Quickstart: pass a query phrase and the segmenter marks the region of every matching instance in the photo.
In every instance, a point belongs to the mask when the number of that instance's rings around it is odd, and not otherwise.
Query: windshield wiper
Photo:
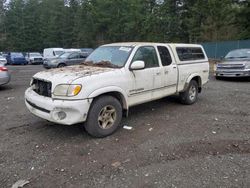
[[[101,67],[116,68],[120,68],[120,66],[112,64],[110,61],[102,61],[95,63],[92,61],[86,61],[80,64],[83,64],[81,65],[92,66]]]
[[[239,57],[236,57],[241,59],[246,58],[250,58],[247,56],[243,56]]]
[[[227,57],[224,59],[237,59],[250,58],[250,57],[246,56],[242,56],[240,57]]]

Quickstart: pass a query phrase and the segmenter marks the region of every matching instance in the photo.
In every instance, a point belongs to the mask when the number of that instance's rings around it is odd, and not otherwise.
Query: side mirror
[[[130,66],[130,70],[141,70],[145,68],[145,62],[143,61],[134,61]]]

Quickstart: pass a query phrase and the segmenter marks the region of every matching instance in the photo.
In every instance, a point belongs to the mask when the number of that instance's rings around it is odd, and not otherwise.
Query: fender
[[[94,91],[87,97],[90,98],[94,98],[107,93],[119,93],[120,96],[122,100],[123,105],[123,109],[124,109],[128,110],[129,106],[128,108],[128,98],[125,91],[119,87],[115,86],[110,86],[102,88],[101,88]]]
[[[199,74],[195,73],[190,75],[189,75],[185,82],[185,84],[183,90],[184,91],[188,88],[190,81],[195,77],[199,77],[200,79],[198,83],[198,86],[200,89],[201,85],[201,76]]]

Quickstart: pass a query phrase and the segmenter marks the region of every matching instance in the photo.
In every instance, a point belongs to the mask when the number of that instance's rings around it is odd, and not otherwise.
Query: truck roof
[[[162,43],[146,42],[123,42],[119,43],[116,43],[106,44],[102,46],[129,46],[133,47],[139,45],[166,45],[166,44],[171,46],[180,47],[201,47],[201,45],[199,44],[189,44],[185,43],[187,44],[183,43]]]

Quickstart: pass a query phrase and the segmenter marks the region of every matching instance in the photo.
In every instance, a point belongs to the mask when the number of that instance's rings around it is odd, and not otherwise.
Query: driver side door
[[[155,80],[157,76],[160,76],[158,70],[159,72],[159,63],[156,52],[155,48],[152,46],[143,46],[139,48],[138,49],[133,58],[132,63],[135,61],[144,61],[145,65],[145,68],[141,70],[136,70],[130,71],[130,80],[132,80],[132,86],[130,90],[128,91],[129,95],[129,105],[134,105],[143,103],[149,101],[151,101],[153,97],[153,92],[155,88]]]

